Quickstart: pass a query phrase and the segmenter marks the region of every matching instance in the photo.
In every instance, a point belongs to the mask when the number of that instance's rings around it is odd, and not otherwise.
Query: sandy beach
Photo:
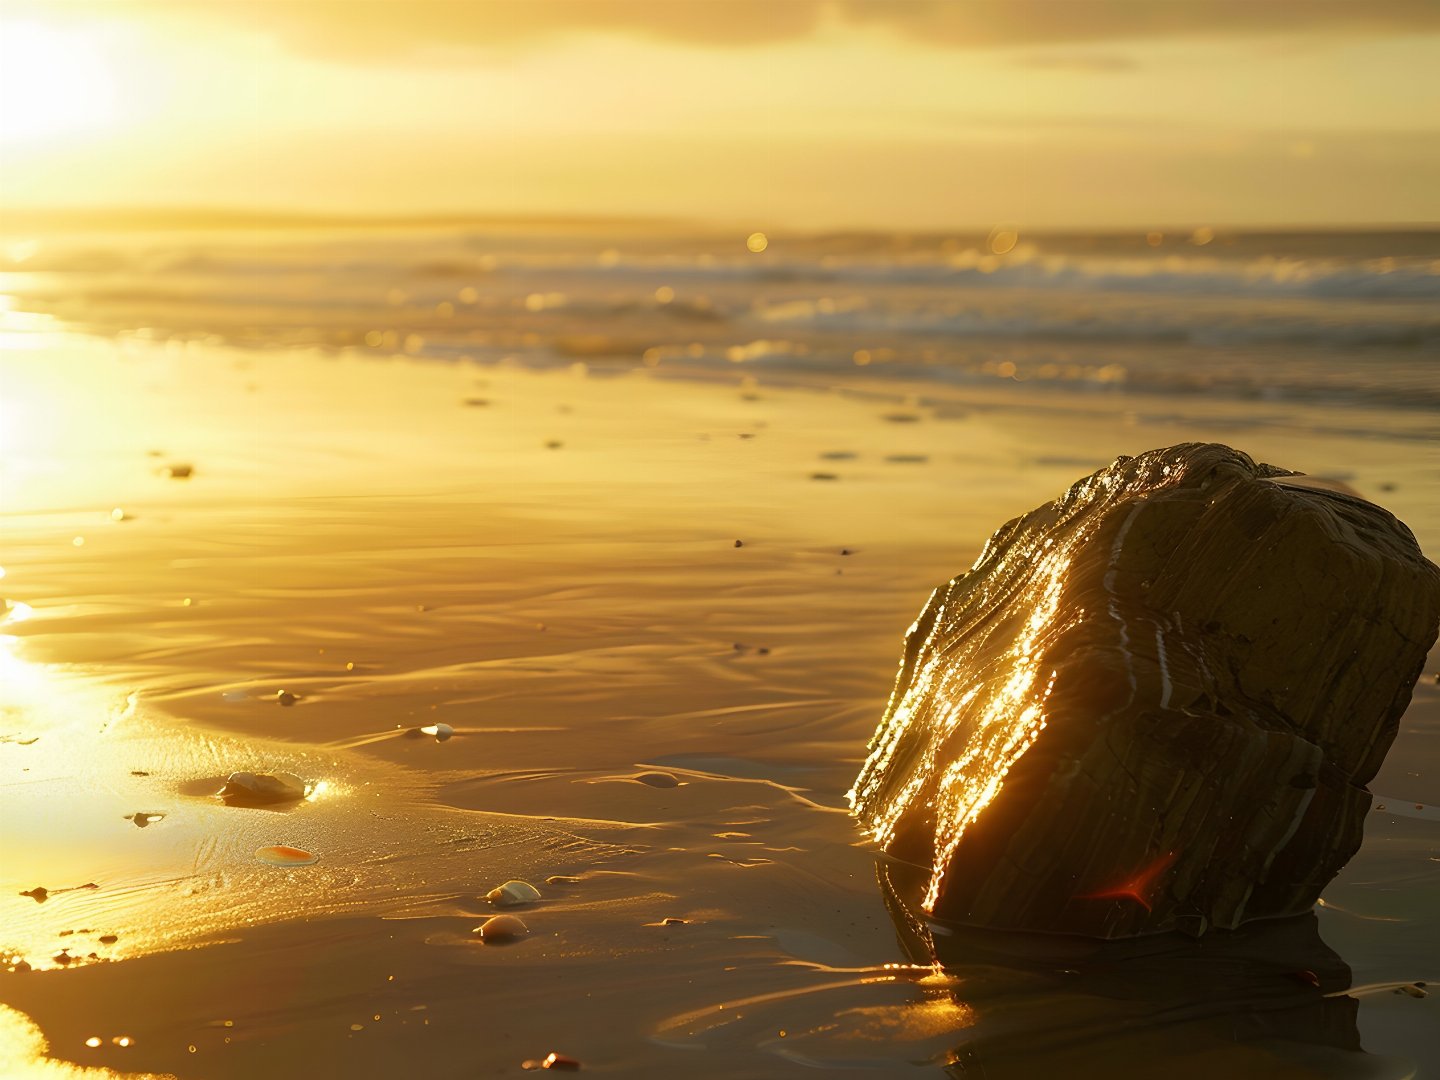
[[[910,963],[844,799],[893,681],[901,636],[933,587],[970,565],[990,531],[1120,454],[1196,439],[1224,440],[1263,460],[1336,480],[1394,510],[1432,556],[1440,547],[1440,462],[1435,447],[1372,406],[1184,400],[1122,390],[1078,399],[1068,389],[656,365],[441,362],[359,348],[242,347],[185,336],[81,334],[43,316],[13,311],[3,342],[3,648],[0,652],[0,1071],[9,1076],[401,1076],[513,1075],[555,1051],[611,1076],[941,1075],[1028,1076],[1427,1076],[1437,1069],[1435,1001],[1396,988],[1440,978],[1440,657],[1432,656],[1382,772],[1363,850],[1328,891],[1298,955],[1338,957],[1347,974],[1317,990],[1274,976],[1251,990],[1293,1019],[1252,1039],[1231,1039],[1245,996],[1212,970],[1075,957],[1063,964],[977,950],[946,972]],[[307,799],[275,808],[229,807],[213,795],[231,771],[293,772],[312,786]],[[484,946],[472,930],[495,912],[483,894],[510,878],[532,882],[542,899],[518,911],[530,934],[511,946]],[[254,853],[285,844],[319,856],[311,866],[269,867]]]

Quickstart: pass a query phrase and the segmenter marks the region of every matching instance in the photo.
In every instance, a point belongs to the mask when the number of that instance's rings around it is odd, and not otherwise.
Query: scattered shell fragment
[[[488,919],[474,930],[485,944],[498,944],[514,942],[526,936],[529,931],[522,919],[512,915],[497,915]]]
[[[302,849],[283,845],[276,845],[258,848],[254,855],[257,860],[268,865],[283,867],[309,865],[318,862],[319,856]]]
[[[527,882],[518,879],[508,881],[488,892],[485,899],[496,906],[503,907],[517,906],[534,902],[542,898],[537,889]]]
[[[686,919],[678,917],[665,917],[661,922],[661,926],[668,926],[685,925],[688,923]]]
[[[454,728],[450,725],[446,723],[436,723],[423,726],[419,729],[421,733],[433,736],[437,742],[442,742],[447,740],[454,735]]]
[[[576,885],[582,883],[582,878],[570,875],[551,875],[544,880],[547,885]]]
[[[679,786],[680,782],[676,776],[668,772],[657,770],[649,770],[634,775],[632,779],[638,783],[657,788],[673,788]]]
[[[578,1060],[562,1054],[552,1052],[542,1061],[542,1068],[566,1071],[579,1071],[582,1065]]]

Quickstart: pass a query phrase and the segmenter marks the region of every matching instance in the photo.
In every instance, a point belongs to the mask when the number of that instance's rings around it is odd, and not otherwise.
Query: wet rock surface
[[[1119,460],[996,532],[971,570],[937,589],[907,635],[899,678],[851,796],[856,814],[891,857],[931,869],[920,906],[933,917],[977,925],[1112,937],[1177,930],[1192,933],[1305,912],[1359,846],[1371,796],[1366,788],[1389,748],[1440,621],[1440,570],[1425,560],[1408,529],[1380,506],[1324,488],[1217,444],[1186,444]]]

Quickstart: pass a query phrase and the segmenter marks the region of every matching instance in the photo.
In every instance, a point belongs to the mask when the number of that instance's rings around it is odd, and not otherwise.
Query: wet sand
[[[1118,993],[1092,980],[1109,961],[1033,962],[967,950],[949,975],[912,965],[844,799],[890,689],[902,635],[932,587],[970,564],[990,530],[1119,454],[1201,437],[1227,441],[1266,461],[1340,479],[1405,519],[1432,558],[1440,547],[1440,463],[1431,444],[1386,438],[1383,418],[1237,406],[1110,395],[1085,402],[997,388],[949,389],[655,372],[551,371],[32,334],[9,337],[3,357],[3,644],[0,659],[0,1073],[79,1076],[65,1066],[190,1077],[274,1075],[512,1075],[554,1050],[614,1076],[787,1076],[814,1067],[910,1076],[983,1065],[985,1076],[1152,1074],[1266,1076],[1425,1076],[1440,1068],[1432,1038],[1440,995],[1416,998],[1396,988],[1440,974],[1440,687],[1427,672],[1374,790],[1381,795],[1363,850],[1326,894],[1317,929],[1285,962],[1331,950],[1350,968],[1363,1057],[1332,1031],[1345,985],[1263,990],[1302,1018],[1234,1044],[1234,1015],[1255,1012],[1229,985],[1133,966]],[[309,799],[268,809],[225,806],[212,795],[228,772],[290,770],[315,785]],[[519,910],[531,933],[513,946],[483,946],[472,930],[494,911],[483,894],[512,877],[535,883],[543,899]],[[253,853],[279,843],[318,854],[314,865],[273,868]],[[455,728],[444,742],[415,730],[439,722]],[[644,771],[669,773],[674,787],[635,780]]]

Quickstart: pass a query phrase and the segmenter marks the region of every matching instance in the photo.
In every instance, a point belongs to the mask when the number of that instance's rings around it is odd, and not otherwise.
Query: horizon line
[[[340,213],[299,208],[252,208],[198,205],[12,206],[0,213],[0,233],[34,230],[138,231],[147,229],[222,230],[250,228],[299,229],[389,229],[479,226],[544,227],[621,227],[695,231],[709,235],[733,232],[763,232],[774,236],[817,237],[841,235],[941,236],[986,235],[997,223],[903,227],[860,224],[840,226],[756,226],[687,218],[625,214],[440,210],[430,212],[356,211]],[[1233,234],[1259,235],[1307,232],[1390,233],[1440,232],[1440,221],[1316,223],[1311,222],[1225,223],[1198,220],[1184,223],[1154,222],[1087,227],[1079,224],[1022,227],[1032,235],[1103,235],[1153,231],[1181,233],[1203,228]]]

